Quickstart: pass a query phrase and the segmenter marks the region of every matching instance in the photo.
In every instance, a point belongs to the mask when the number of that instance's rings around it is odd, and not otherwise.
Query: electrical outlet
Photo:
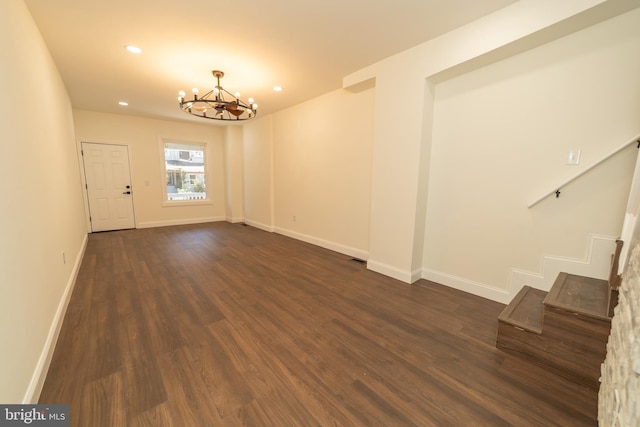
[[[292,217],[294,223],[295,221],[296,223],[296,216],[295,215]]]
[[[66,264],[66,256],[64,250],[62,253],[62,260],[63,264]]]

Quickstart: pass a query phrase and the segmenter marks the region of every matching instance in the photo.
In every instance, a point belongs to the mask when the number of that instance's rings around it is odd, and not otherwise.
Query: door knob
[[[125,191],[127,192],[123,192],[123,194],[131,194],[131,191]]]

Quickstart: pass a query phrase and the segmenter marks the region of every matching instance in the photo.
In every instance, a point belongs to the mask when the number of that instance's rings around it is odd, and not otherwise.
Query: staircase
[[[599,389],[600,366],[606,357],[606,346],[610,330],[613,308],[617,302],[617,283],[560,272],[549,293],[525,286],[499,316],[496,347],[512,354],[519,356],[571,380],[595,390]]]

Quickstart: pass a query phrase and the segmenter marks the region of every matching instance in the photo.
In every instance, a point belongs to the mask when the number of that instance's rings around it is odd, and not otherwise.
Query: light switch
[[[578,165],[580,160],[581,150],[579,149],[575,149],[570,151],[569,152],[567,158],[566,164],[569,165]]]

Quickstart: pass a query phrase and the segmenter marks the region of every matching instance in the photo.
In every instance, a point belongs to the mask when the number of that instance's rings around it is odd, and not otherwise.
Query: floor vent
[[[366,265],[367,261],[362,259],[356,258],[352,258],[351,260],[358,263],[365,265]]]

